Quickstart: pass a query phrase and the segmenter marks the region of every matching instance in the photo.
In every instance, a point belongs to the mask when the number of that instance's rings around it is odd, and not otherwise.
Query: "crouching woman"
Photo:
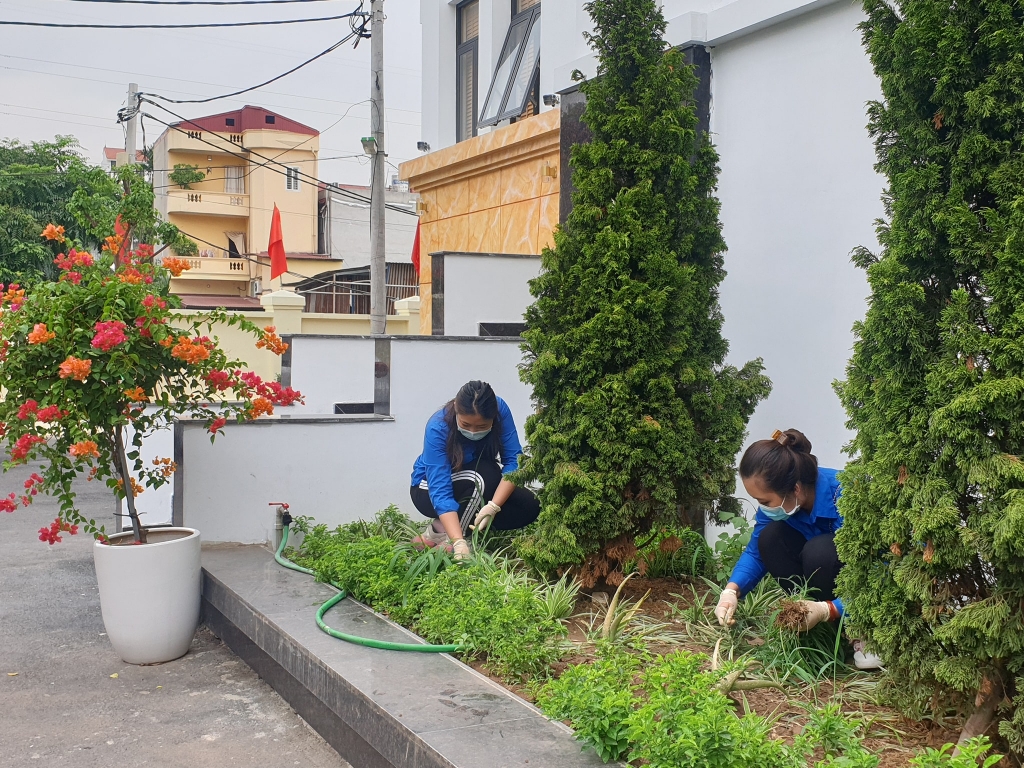
[[[425,430],[423,451],[414,464],[410,496],[418,511],[431,520],[422,534],[412,540],[415,545],[427,547],[444,546],[453,551],[457,559],[465,559],[471,553],[466,539],[471,529],[511,530],[521,528],[536,520],[540,512],[539,500],[530,490],[513,485],[505,476],[516,470],[522,450],[511,411],[506,403],[496,396],[490,385],[481,381],[471,381],[464,385],[453,399],[429,418]]]

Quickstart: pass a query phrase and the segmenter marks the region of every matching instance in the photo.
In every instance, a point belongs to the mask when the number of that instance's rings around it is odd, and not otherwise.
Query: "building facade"
[[[696,65],[705,91],[697,94],[698,114],[720,154],[719,196],[728,275],[720,289],[726,336],[731,342],[730,363],[762,357],[775,388],[750,421],[751,438],[769,436],[775,428],[799,427],[809,435],[823,466],[843,466],[842,446],[849,438],[832,382],[843,377],[852,344],[852,324],[863,316],[868,289],[862,272],[851,265],[848,254],[855,246],[877,247],[873,223],[884,215],[872,144],[866,129],[866,102],[880,98],[880,88],[860,40],[861,4],[853,0],[665,0],[666,42],[683,50]],[[587,137],[579,118],[585,105],[572,72],[593,78],[598,63],[583,34],[592,30],[583,0],[541,0],[534,11],[508,0],[470,0],[461,4],[421,0],[423,43],[423,138],[433,151],[402,166],[402,175],[422,199],[421,330],[431,332],[432,283],[445,277],[432,268],[429,253],[539,253],[571,208],[570,148]],[[509,115],[531,65],[539,106]],[[499,90],[505,102],[504,118],[484,114],[484,105]]]

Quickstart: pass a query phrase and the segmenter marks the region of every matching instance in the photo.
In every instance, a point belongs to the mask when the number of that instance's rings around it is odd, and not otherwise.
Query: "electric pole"
[[[383,0],[372,0],[371,7],[371,131],[373,143],[370,214],[370,298],[371,334],[377,335],[386,333],[387,298],[386,293],[385,233],[385,189],[386,157],[384,142],[384,83]]]
[[[131,116],[127,123],[125,152],[126,150],[127,157],[126,164],[131,165],[136,163],[137,143],[136,139],[138,122],[138,85],[135,83],[129,83],[128,98],[128,109]]]

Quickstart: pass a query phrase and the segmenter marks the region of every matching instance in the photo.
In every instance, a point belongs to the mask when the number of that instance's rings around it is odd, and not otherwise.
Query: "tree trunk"
[[[146,530],[142,526],[136,510],[132,482],[132,477],[128,464],[123,441],[123,427],[118,427],[115,432],[116,452],[127,505],[136,543],[147,544]]]
[[[959,754],[959,747],[972,738],[985,734],[993,720],[998,706],[1003,697],[1003,685],[998,673],[993,671],[986,674],[982,681],[976,696],[974,711],[965,723],[953,755]]]

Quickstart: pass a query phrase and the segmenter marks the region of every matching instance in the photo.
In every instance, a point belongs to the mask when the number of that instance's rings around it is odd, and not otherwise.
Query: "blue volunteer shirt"
[[[802,509],[785,519],[786,523],[798,531],[808,540],[816,536],[835,532],[842,526],[842,519],[837,508],[837,502],[841,494],[841,487],[837,478],[838,469],[819,468],[813,507],[810,511]],[[749,542],[733,570],[729,581],[738,584],[742,596],[754,588],[767,573],[760,554],[758,541],[761,532],[771,520],[759,508],[755,515],[755,525]],[[842,614],[844,610],[841,600],[837,598],[833,602]]]
[[[459,506],[454,497],[452,483],[452,467],[446,451],[449,429],[444,419],[444,408],[431,416],[426,425],[423,450],[414,465],[411,481],[412,486],[418,486],[423,480],[427,481],[429,495],[435,510],[439,515],[446,512],[458,511]],[[518,458],[522,451],[512,413],[503,399],[496,397],[501,432],[499,450],[503,474],[507,475],[518,468]],[[478,457],[479,444],[460,436],[464,453],[463,468],[470,469]]]

